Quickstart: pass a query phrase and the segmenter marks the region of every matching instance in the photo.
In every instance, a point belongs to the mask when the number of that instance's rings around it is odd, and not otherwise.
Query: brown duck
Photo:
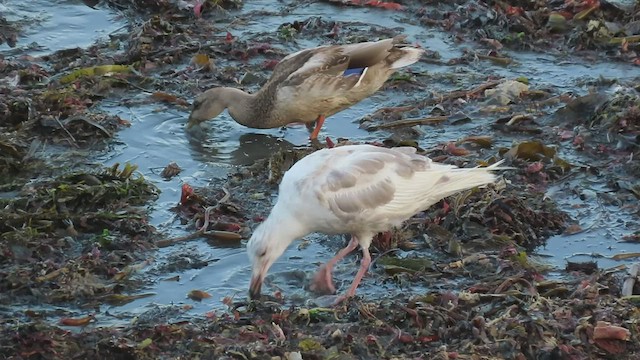
[[[413,64],[419,59],[424,50],[397,44],[406,36],[398,36],[393,38],[372,42],[365,42],[353,44],[323,46],[304,50],[288,55],[277,64],[270,79],[260,90],[253,94],[249,94],[239,89],[228,87],[221,87],[210,89],[198,96],[194,102],[187,128],[216,117],[226,109],[235,121],[245,126],[253,128],[274,128],[297,122],[309,123],[316,121],[315,128],[309,138],[316,139],[326,117],[341,111],[357,103],[376,92],[396,69]]]

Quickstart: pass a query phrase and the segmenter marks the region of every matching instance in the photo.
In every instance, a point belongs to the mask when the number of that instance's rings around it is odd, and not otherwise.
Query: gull
[[[254,231],[247,245],[247,251],[252,264],[252,274],[249,291],[251,299],[259,298],[264,279],[269,269],[293,241],[314,232],[329,234],[351,234],[350,243],[325,264],[320,267],[311,284],[311,291],[335,293],[332,277],[332,271],[335,264],[359,246],[362,252],[360,267],[345,295],[337,297],[336,304],[354,295],[371,262],[369,247],[375,234],[387,231],[446,197],[461,191],[495,182],[497,178],[493,171],[504,169],[497,167],[502,161],[487,167],[463,168],[434,162],[427,157],[417,154],[414,147],[385,148],[371,145],[347,145],[319,150],[301,159],[286,172],[280,184],[278,198],[269,215]]]

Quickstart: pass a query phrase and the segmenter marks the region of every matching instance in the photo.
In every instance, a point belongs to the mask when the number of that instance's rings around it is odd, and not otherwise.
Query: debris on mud
[[[354,300],[347,304],[345,309],[331,309],[283,305],[277,302],[265,304],[258,303],[230,302],[228,311],[208,313],[206,319],[178,320],[169,321],[164,315],[122,330],[104,327],[75,333],[41,322],[30,324],[13,323],[2,328],[3,349],[15,349],[13,344],[21,344],[17,356],[45,356],[72,357],[80,348],[86,356],[105,358],[119,357],[138,358],[179,357],[187,353],[224,359],[304,358],[381,359],[438,358],[482,359],[501,358],[583,358],[621,354],[631,358],[638,355],[637,334],[634,315],[635,304],[630,300],[619,299],[618,279],[612,275],[594,275],[586,279],[578,277],[569,281],[537,280],[534,274],[505,272],[502,276],[479,286],[465,285],[454,291],[446,289],[411,295],[406,299],[385,299],[373,302]]]
[[[196,16],[201,16],[203,12],[216,11],[228,9],[240,8],[243,4],[241,0],[221,0],[203,1],[199,0],[192,2],[188,2],[177,0],[136,0],[132,1],[108,0],[107,3],[112,6],[121,10],[130,11],[139,14],[166,14],[169,16],[178,16],[185,18],[192,13]]]
[[[160,174],[162,177],[168,180],[179,174],[182,170],[178,164],[174,162],[171,162],[164,168]]]
[[[605,50],[605,55],[618,60],[640,64],[639,50],[640,28],[637,21],[640,5],[636,2],[610,1],[589,1],[551,3],[547,2],[519,2],[515,3],[476,1],[470,1],[473,5],[463,8],[456,8],[456,4],[441,3],[432,8],[425,7],[416,12],[422,24],[429,26],[437,26],[454,33],[462,39],[472,40],[484,44],[494,53],[501,51],[505,47],[512,49],[529,49],[539,51],[556,51],[560,52]],[[472,53],[481,57],[482,51]],[[629,6],[620,6],[626,2]]]
[[[343,5],[358,6],[369,6],[374,7],[391,10],[403,10],[404,6],[399,3],[395,2],[388,1],[364,0],[325,0],[331,3]]]
[[[144,104],[185,113],[193,96],[210,86],[232,86],[252,90],[264,83],[280,59],[311,44],[350,43],[397,35],[405,29],[312,15],[289,16],[294,9],[314,2],[286,2],[268,10],[240,11],[252,4],[239,1],[111,0],[105,2],[131,20],[125,30],[111,33],[108,40],[84,49],[66,49],[42,56],[0,57],[0,345],[5,356],[17,358],[111,358],[144,359],[198,357],[228,359],[496,359],[578,359],[596,357],[639,358],[638,269],[599,268],[597,263],[571,263],[551,274],[547,263],[533,253],[553,235],[582,233],[590,226],[560,209],[547,192],[550,187],[637,216],[638,204],[640,98],[633,78],[587,83],[589,95],[541,85],[534,79],[471,72],[459,68],[487,62],[508,69],[519,64],[512,51],[533,50],[543,54],[580,53],[639,65],[638,3],[626,6],[623,1],[523,2],[512,3],[476,1],[446,3],[327,0],[323,6],[350,11],[376,11],[414,25],[448,30],[452,42],[475,42],[458,57],[443,61],[435,51],[422,61],[449,69],[442,72],[420,71],[418,65],[394,74],[383,90],[404,96],[360,120],[360,125],[380,140],[370,142],[380,146],[412,146],[436,161],[470,167],[507,159],[500,183],[449,197],[373,242],[374,263],[365,281],[397,291],[391,296],[362,293],[343,307],[329,308],[314,305],[319,299],[299,299],[268,285],[266,300],[250,303],[242,293],[221,301],[228,308],[194,315],[191,308],[219,295],[204,289],[184,288],[187,305],[151,306],[128,323],[101,306],[119,306],[154,295],[141,289],[151,282],[138,274],[145,270],[167,282],[181,276],[164,274],[205,267],[215,260],[178,244],[201,237],[215,248],[238,248],[270,211],[281,177],[293,164],[316,149],[318,144],[275,152],[250,166],[238,166],[227,179],[196,188],[183,181],[181,197],[172,210],[189,235],[171,239],[157,233],[148,221],[148,203],[157,197],[158,189],[136,173],[135,164],[88,170],[88,154],[108,147],[117,131],[130,125],[129,120],[102,112],[98,106],[106,99],[127,107]],[[244,30],[267,14],[289,18],[260,31]],[[15,43],[18,31],[0,16],[0,43]],[[464,135],[424,142],[425,133],[465,128]],[[159,175],[167,181],[183,175],[177,163],[169,163]],[[637,226],[627,222],[627,235],[610,241],[638,241]],[[157,247],[169,252],[165,263],[153,262]],[[341,146],[351,141],[327,138],[321,146]],[[408,284],[423,288],[410,294]]]
[[[3,200],[4,223],[0,227],[3,233],[28,226],[37,232],[52,233],[64,220],[66,228],[71,229],[72,223],[76,224],[73,229],[83,232],[94,232],[109,223],[131,218],[132,213],[120,213],[123,209],[134,210],[133,206],[144,205],[147,201],[155,199],[157,195],[157,188],[140,176],[135,175],[136,166],[126,164],[121,171],[117,163],[112,167],[96,173],[72,173],[63,175],[57,179],[40,183],[32,183],[13,200]]]
[[[0,45],[5,43],[11,47],[15,47],[17,42],[18,31],[13,24],[8,21],[0,14]]]
[[[40,302],[49,304],[67,301],[100,301],[100,297],[123,290],[134,263],[142,261],[131,250],[151,249],[153,245],[146,239],[153,231],[147,222],[145,211],[138,208],[157,197],[157,188],[143,178],[134,174],[135,167],[128,164],[121,170],[117,166],[94,173],[70,173],[53,180],[28,184],[12,199],[0,199],[0,216],[3,220],[0,224],[0,261],[2,273],[0,303],[9,304],[22,297],[37,296]]]

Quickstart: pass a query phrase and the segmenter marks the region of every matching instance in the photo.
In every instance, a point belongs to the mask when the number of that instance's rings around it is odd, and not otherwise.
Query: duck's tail
[[[398,69],[413,64],[418,61],[424,52],[424,50],[413,47],[395,47],[392,51],[388,59],[391,60],[390,67],[392,69]]]

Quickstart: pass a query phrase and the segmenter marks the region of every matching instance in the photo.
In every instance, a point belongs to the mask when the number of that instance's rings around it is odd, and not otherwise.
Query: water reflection
[[[240,136],[239,141],[239,147],[231,153],[234,164],[239,165],[249,164],[256,160],[265,158],[272,154],[282,150],[291,150],[295,145],[281,137],[276,137],[266,134],[251,133]]]
[[[194,158],[201,161],[209,161],[218,162],[222,160],[231,165],[248,165],[252,164],[257,160],[267,158],[272,154],[282,150],[292,149],[296,146],[281,136],[263,133],[246,133],[240,134],[237,138],[237,143],[231,139],[220,139],[219,136],[206,136],[211,132],[195,131],[189,131],[185,130],[189,146]]]

